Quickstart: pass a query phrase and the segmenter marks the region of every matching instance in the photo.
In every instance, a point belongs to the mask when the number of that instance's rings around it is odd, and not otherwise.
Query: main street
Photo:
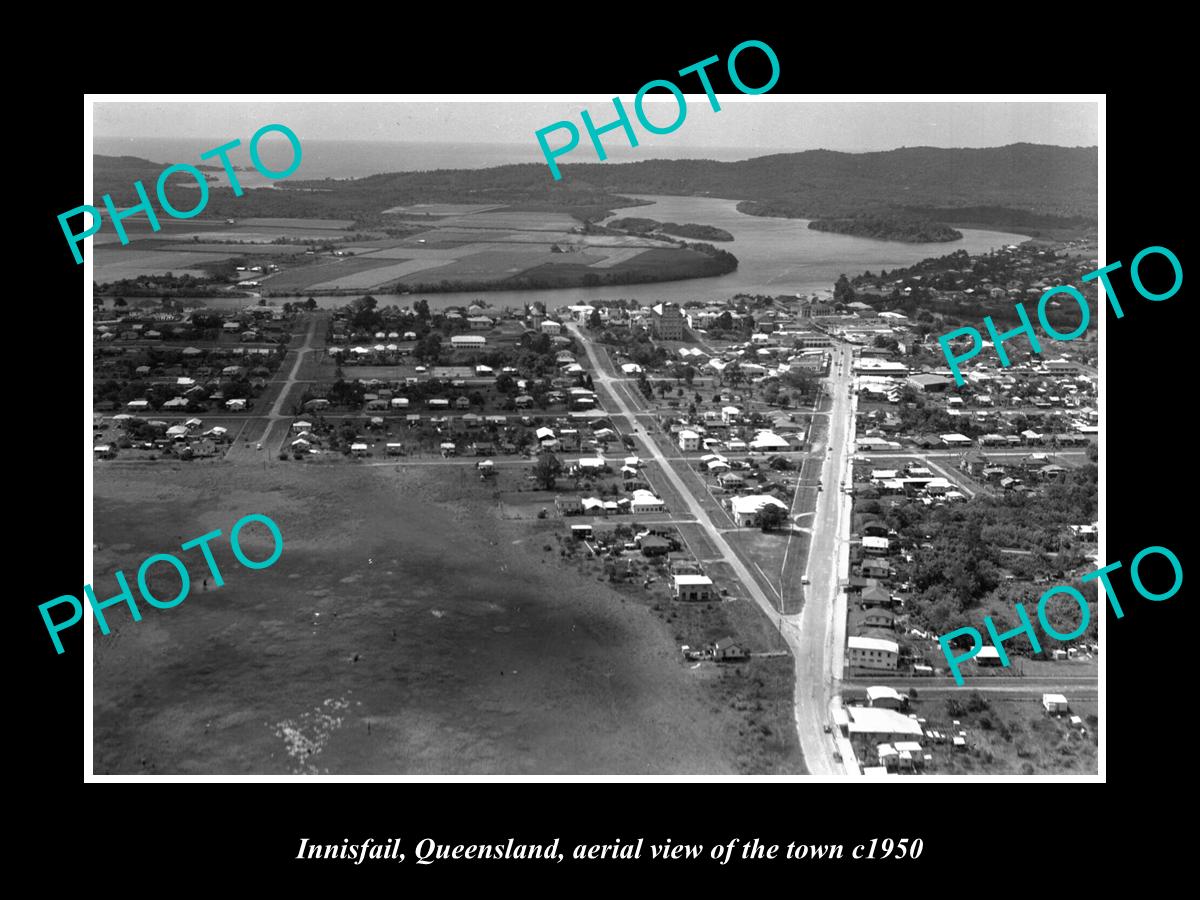
[[[655,426],[652,414],[636,408],[641,402],[580,330],[573,323],[569,328],[584,347],[590,362],[595,390],[603,394],[613,418],[624,418],[627,432],[640,439],[647,453],[656,461],[724,561],[739,579],[743,588],[780,632],[792,653],[795,668],[794,711],[800,744],[809,773],[822,777],[843,774],[834,757],[832,740],[824,733],[840,670],[843,640],[844,600],[838,602],[840,560],[848,557],[848,543],[839,530],[849,524],[848,498],[833,486],[847,466],[851,399],[849,362],[840,350],[834,353],[833,370],[827,384],[832,396],[831,424],[826,444],[825,489],[818,501],[808,565],[810,584],[803,614],[782,616],[725,536],[726,528],[713,523],[695,493],[696,487],[685,482],[647,431]]]
[[[265,464],[274,462],[277,454],[277,444],[281,444],[284,436],[280,435],[272,442],[272,434],[285,418],[291,419],[290,414],[284,416],[284,407],[294,386],[305,355],[314,351],[313,342],[319,325],[324,326],[325,318],[322,314],[312,315],[303,346],[289,351],[289,357],[295,354],[291,369],[280,387],[274,403],[266,418],[263,434],[256,439],[238,437],[233,441],[225,458],[234,462],[255,462],[262,458]],[[257,449],[250,450],[251,440]]]

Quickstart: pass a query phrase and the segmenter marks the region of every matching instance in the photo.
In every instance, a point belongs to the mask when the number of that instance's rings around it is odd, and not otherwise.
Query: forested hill
[[[581,148],[562,160],[563,180],[555,182],[544,164],[509,165],[488,169],[393,173],[352,180],[307,181],[295,176],[275,183],[275,190],[252,190],[236,199],[228,189],[212,188],[208,215],[320,216],[357,219],[375,215],[390,206],[419,202],[503,203],[529,209],[566,209],[582,218],[598,217],[606,209],[630,206],[622,194],[701,195],[756,202],[781,214],[811,218],[841,217],[862,213],[885,214],[901,212],[955,224],[981,221],[998,227],[1015,218],[1043,217],[1046,228],[1065,222],[1084,225],[1096,222],[1097,149],[1015,144],[1004,147],[980,149],[903,148],[891,151],[856,154],[820,150],[760,157],[738,162],[698,160],[647,160],[630,163],[570,163],[569,158],[588,159],[591,152]],[[95,157],[96,196],[110,189],[118,202],[136,203],[130,177],[140,173],[151,183],[164,165],[134,158]]]
[[[1095,221],[1097,210],[1098,148],[1071,148],[1017,143],[1004,147],[975,149],[918,147],[857,154],[820,150],[766,156],[738,162],[718,162],[703,160],[651,160],[621,164],[561,164],[565,182],[581,182],[620,193],[665,194],[703,194],[741,200],[782,201],[794,215],[816,218],[890,209],[937,209],[939,218],[947,219],[947,210],[988,207],[993,217],[1001,209]]]

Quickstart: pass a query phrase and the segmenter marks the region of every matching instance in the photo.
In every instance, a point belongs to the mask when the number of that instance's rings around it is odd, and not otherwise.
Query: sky
[[[962,101],[928,102],[816,102],[788,100],[788,95],[718,95],[721,111],[713,111],[705,94],[687,95],[687,114],[680,128],[668,136],[646,135],[634,116],[632,95],[621,98],[639,134],[652,139],[665,156],[672,141],[691,148],[752,147],[768,152],[825,149],[852,152],[886,150],[904,146],[987,147],[1023,142],[1069,146],[1095,146],[1099,144],[1097,104],[1089,101],[1003,102]],[[587,108],[598,128],[616,118],[611,98],[590,96],[583,99],[542,97],[536,102],[422,101],[418,98],[375,102],[276,102],[225,100],[221,102],[97,100],[94,110],[94,132],[97,137],[166,137],[227,139],[251,134],[265,123],[283,122],[306,140],[338,140],[528,144],[537,130],[566,119],[576,124],[586,142],[579,113]],[[645,103],[650,121],[665,127],[678,113],[673,97],[663,93],[664,100]],[[549,138],[553,146],[565,139],[565,130]]]

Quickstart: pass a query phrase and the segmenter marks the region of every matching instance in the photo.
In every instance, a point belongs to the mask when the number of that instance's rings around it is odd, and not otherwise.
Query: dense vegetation
[[[676,247],[647,250],[609,269],[595,269],[583,264],[547,264],[527,270],[504,280],[483,281],[447,280],[432,282],[400,282],[384,290],[402,290],[416,293],[461,292],[507,290],[531,290],[645,283],[724,275],[738,268],[738,260],[734,255],[706,244],[689,244],[682,248]]]
[[[928,508],[914,499],[889,505],[862,492],[854,510],[867,520],[880,519],[897,531],[901,545],[912,548],[913,560],[898,567],[899,578],[911,581],[914,594],[905,604],[917,622],[938,634],[964,626],[979,627],[984,615],[992,615],[1000,631],[1017,624],[1013,603],[1021,600],[1029,609],[1050,584],[1072,584],[1094,603],[1096,596],[1095,583],[1081,585],[1067,574],[1087,567],[1084,548],[1072,539],[1067,526],[1095,521],[1097,514],[1097,468],[1094,463],[1069,470],[1063,483],[1046,484],[1040,497],[1014,492],[995,497],[980,496],[968,503]],[[1078,612],[1071,603],[1052,607],[1048,617],[1060,632],[1071,632],[1078,621]],[[1088,636],[1096,635],[1097,617],[1092,615]],[[1024,638],[1007,646],[1021,645]]]
[[[648,160],[632,163],[565,164],[562,180],[554,182],[544,164],[511,165],[479,170],[444,170],[384,174],[350,180],[303,181],[294,176],[266,189],[247,190],[240,198],[224,187],[211,187],[207,215],[344,218],[357,220],[396,205],[433,201],[505,204],[519,209],[568,211],[583,222],[601,217],[613,208],[640,205],[622,193],[712,196],[769,203],[809,219],[891,209],[901,200],[911,210],[937,209],[948,222],[965,222],[972,214],[988,215],[990,225],[999,227],[1003,215],[1079,218],[1092,224],[1096,216],[1097,149],[1015,144],[1004,147],[979,149],[904,148],[883,152],[855,154],[819,150],[768,156],[736,162],[701,160]],[[111,193],[118,206],[136,204],[133,180],[151,185],[165,165],[129,157],[95,157],[95,194]],[[168,186],[168,193],[178,208],[189,209],[195,198],[186,187]],[[961,211],[962,217],[949,218],[949,211]]]
[[[910,243],[946,242],[959,240],[963,237],[962,233],[942,223],[918,218],[893,215],[881,215],[863,214],[844,218],[829,218],[813,220],[808,225],[809,229],[861,237]]]
[[[653,219],[634,217],[626,217],[613,220],[607,223],[607,228],[620,230],[630,234],[649,235],[654,232],[701,240],[733,241],[733,235],[727,231],[714,226],[690,223],[661,223]]]

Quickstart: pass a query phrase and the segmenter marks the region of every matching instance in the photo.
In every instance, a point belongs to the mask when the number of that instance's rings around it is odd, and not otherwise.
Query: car
[[[810,580],[808,576],[804,575],[801,579],[801,583],[805,585],[810,584]]]
[[[826,723],[823,727],[824,733],[828,734],[832,733],[832,728],[830,724]]]
[[[262,449],[262,443],[260,442],[256,444],[256,449],[261,451]]]

